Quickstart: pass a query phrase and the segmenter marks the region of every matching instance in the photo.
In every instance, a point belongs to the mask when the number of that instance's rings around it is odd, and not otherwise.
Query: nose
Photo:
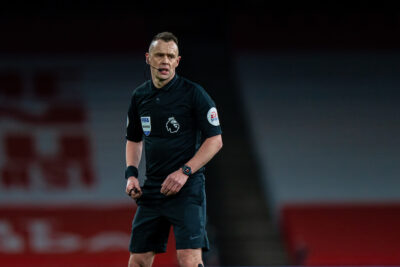
[[[165,55],[162,59],[161,63],[169,63],[169,59],[167,55]]]

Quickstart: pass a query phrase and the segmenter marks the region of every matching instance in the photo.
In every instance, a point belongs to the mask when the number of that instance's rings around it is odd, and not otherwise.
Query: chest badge
[[[151,131],[151,118],[149,117],[141,117],[141,123],[143,131],[143,132],[147,137],[150,133]]]
[[[179,131],[180,127],[180,125],[174,117],[170,117],[169,119],[168,117],[168,120],[166,124],[166,129],[169,131],[167,132],[173,133],[177,133]]]

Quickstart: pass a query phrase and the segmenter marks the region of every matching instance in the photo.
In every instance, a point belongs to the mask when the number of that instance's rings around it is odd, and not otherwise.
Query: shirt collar
[[[151,80],[151,86],[153,90],[160,90],[169,91],[172,86],[173,88],[173,84],[174,85],[176,80],[178,79],[178,76],[175,72],[174,78],[170,80],[167,84],[160,88],[155,87],[153,82]]]

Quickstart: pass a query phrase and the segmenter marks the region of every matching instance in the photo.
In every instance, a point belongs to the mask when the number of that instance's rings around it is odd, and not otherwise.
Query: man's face
[[[176,67],[179,65],[180,58],[177,45],[172,41],[166,42],[162,40],[157,40],[152,43],[149,49],[149,51],[146,55],[146,62],[156,68],[152,68],[151,69],[152,77],[157,79],[161,81],[171,80],[174,76]],[[162,70],[154,69],[157,68]]]

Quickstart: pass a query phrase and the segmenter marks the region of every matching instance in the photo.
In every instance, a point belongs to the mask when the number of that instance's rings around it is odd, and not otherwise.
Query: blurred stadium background
[[[236,4],[202,3],[189,9],[180,4],[138,1],[127,5],[106,2],[72,4],[65,2],[35,2],[5,1],[0,14],[0,266],[97,266],[114,267],[127,265],[130,229],[136,206],[124,193],[124,155],[126,114],[132,90],[150,76],[144,61],[144,54],[153,35],[162,31],[171,31],[179,37],[182,59],[178,73],[202,84],[217,103],[223,130],[224,149],[206,166],[209,226],[211,250],[203,256],[207,266],[277,266],[400,265],[400,34],[400,11],[388,5],[369,5],[361,1],[350,4],[307,2],[268,3],[252,0]],[[172,233],[167,253],[157,257],[154,266],[177,266]],[[140,170],[143,181],[143,161]]]

